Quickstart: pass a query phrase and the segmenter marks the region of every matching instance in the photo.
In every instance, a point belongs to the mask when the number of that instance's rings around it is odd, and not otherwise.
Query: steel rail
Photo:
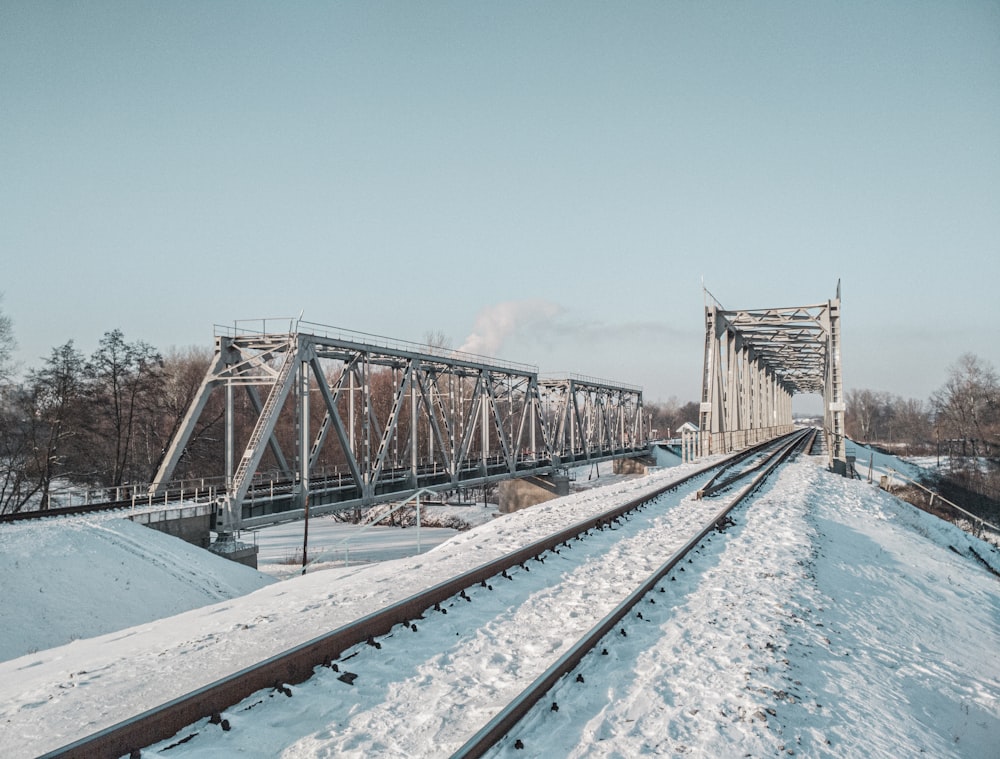
[[[720,477],[732,468],[737,462],[729,464],[712,477],[705,486],[698,490],[696,496],[699,499],[712,495],[725,489],[757,470],[763,468],[770,459],[766,457],[747,468],[725,478],[720,481]],[[810,429],[804,429],[795,434],[799,434],[804,443],[804,450],[810,450],[815,439],[815,430],[810,434]],[[746,455],[742,460],[750,457]]]
[[[11,513],[0,515],[0,523],[9,523],[45,519],[45,518],[83,514],[105,511],[113,512],[132,508],[132,501],[112,501],[93,504],[85,504],[77,506],[59,507],[43,510]]]
[[[808,431],[797,433],[769,458],[765,467],[727,504],[716,513],[701,530],[686,543],[554,663],[452,755],[452,759],[476,759],[500,741],[545,695],[561,678],[574,670],[582,660],[664,577],[738,506],[763,483],[769,474],[805,443]]]
[[[696,498],[700,499],[707,495],[710,495],[745,477],[751,472],[761,467],[767,460],[766,458],[749,468],[738,471],[720,483],[716,484],[723,475],[730,471],[737,465],[745,461],[753,455],[760,452],[759,446],[752,449],[748,449],[740,452],[729,461],[697,491]]]
[[[42,759],[53,757],[77,758],[119,757],[166,739],[202,718],[218,714],[259,690],[303,682],[311,677],[316,666],[328,666],[349,648],[390,632],[395,625],[417,618],[425,611],[470,587],[522,564],[592,529],[605,526],[656,497],[679,487],[720,465],[716,462],[705,466],[646,495],[584,520],[556,533],[405,599],[177,698],[43,755]]]
[[[593,529],[605,527],[663,494],[672,491],[727,462],[723,459],[706,465],[645,495],[576,523],[560,531],[416,594],[195,690],[42,755],[39,759],[91,759],[98,757],[138,756],[141,749],[166,739],[205,717],[219,718],[222,712],[256,692],[265,689],[280,689],[287,684],[298,684],[310,678],[317,666],[330,666],[345,650],[387,634],[396,626],[420,617],[423,612],[471,587],[535,558]],[[760,449],[775,445],[775,439],[754,447]]]

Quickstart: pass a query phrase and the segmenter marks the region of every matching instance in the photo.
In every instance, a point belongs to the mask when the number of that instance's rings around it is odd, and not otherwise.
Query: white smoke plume
[[[502,302],[485,307],[478,314],[472,331],[457,350],[484,356],[498,356],[509,337],[525,333],[545,334],[551,330],[551,322],[564,310],[557,304],[542,300],[523,300]]]
[[[569,373],[598,377],[610,381],[642,386],[650,398],[696,397],[688,367],[700,365],[703,336],[696,328],[675,326],[664,321],[642,320],[605,321],[595,318],[587,311],[579,312],[546,300],[537,299],[496,303],[482,308],[477,315],[474,327],[457,350],[489,358],[500,358],[536,366],[543,376],[564,376]]]

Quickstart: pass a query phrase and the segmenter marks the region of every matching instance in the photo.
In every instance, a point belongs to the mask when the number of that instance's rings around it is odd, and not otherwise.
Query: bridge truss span
[[[792,397],[799,393],[815,393],[823,396],[824,424],[830,467],[837,472],[846,470],[843,390],[840,337],[840,286],[838,282],[836,298],[816,305],[758,309],[725,310],[717,302],[705,306],[706,328],[702,399],[700,409],[700,451],[702,455],[732,451],[792,431]]]
[[[184,450],[214,391],[224,391],[226,484],[223,515],[226,532],[270,520],[274,513],[310,507],[326,512],[399,499],[419,489],[450,490],[475,487],[507,478],[551,473],[558,467],[644,453],[647,445],[642,427],[642,393],[640,388],[577,377],[539,381],[535,367],[295,321],[290,332],[251,331],[244,328],[217,330],[215,355],[198,392],[167,451],[150,492],[165,488],[183,460]]]
[[[550,448],[562,462],[588,461],[595,457],[604,458],[631,452],[644,445],[642,421],[642,391],[638,387],[610,383],[606,381],[578,375],[570,375],[565,378],[539,380],[539,385],[545,401],[545,417],[550,423]]]

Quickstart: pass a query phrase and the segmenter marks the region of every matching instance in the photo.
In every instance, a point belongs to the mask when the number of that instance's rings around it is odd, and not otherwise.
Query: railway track
[[[722,530],[729,516],[763,481],[766,477],[795,451],[811,448],[814,433],[794,435],[772,452],[760,457],[758,462],[741,468],[725,477],[720,477],[729,467],[725,468],[710,479],[710,487],[699,489],[698,497],[720,492],[751,476],[751,481],[723,505],[710,521],[643,581],[631,593],[502,710],[451,756],[455,759],[471,759],[480,757],[497,744],[543,699],[560,680],[572,673],[589,653],[611,634],[626,616],[644,599],[648,599],[663,579],[702,542],[712,530]]]
[[[170,756],[183,756],[185,743],[194,747],[225,731],[229,751],[238,745],[240,724],[252,709],[279,710],[295,684],[332,705],[324,709],[317,725],[341,723],[365,696],[366,671],[376,670],[387,656],[393,658],[393,667],[410,675],[398,687],[418,700],[428,666],[476,669],[469,661],[487,662],[477,687],[491,691],[487,701],[508,703],[487,720],[474,709],[463,709],[463,719],[455,719],[454,708],[446,711],[448,724],[438,725],[447,735],[445,743],[460,756],[480,756],[506,734],[602,637],[608,633],[658,581],[714,530],[723,527],[728,516],[782,458],[809,441],[799,432],[768,453],[765,446],[702,469],[651,494],[596,516],[265,661],[46,755],[65,757],[138,755],[145,746],[153,753],[171,747]],[[624,598],[610,600],[596,609],[587,586],[608,580],[614,573],[616,585],[636,588]],[[538,626],[551,626],[544,615],[553,613],[562,620],[555,637],[536,634]],[[540,648],[552,649],[525,662],[517,661],[517,650]],[[726,475],[715,474],[712,491],[695,500],[707,477],[722,468]],[[739,492],[722,505],[710,496],[739,488]],[[491,628],[492,646],[483,646],[481,630]],[[676,537],[670,545],[660,545],[665,528]],[[511,669],[530,676],[515,679],[502,674]],[[385,719],[374,704],[367,719]],[[426,648],[429,640],[440,641],[437,648]],[[519,687],[527,679],[533,682],[526,690]],[[319,728],[302,725],[306,734]]]

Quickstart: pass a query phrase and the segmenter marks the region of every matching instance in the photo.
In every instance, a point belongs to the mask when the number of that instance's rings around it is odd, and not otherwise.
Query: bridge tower
[[[713,297],[705,308],[705,345],[702,395],[700,409],[700,455],[734,451],[792,430],[792,396],[798,393],[817,393],[823,396],[824,424],[830,469],[846,473],[846,450],[844,434],[844,404],[840,341],[840,285],[838,281],[836,297],[822,304],[780,308],[725,310]]]

